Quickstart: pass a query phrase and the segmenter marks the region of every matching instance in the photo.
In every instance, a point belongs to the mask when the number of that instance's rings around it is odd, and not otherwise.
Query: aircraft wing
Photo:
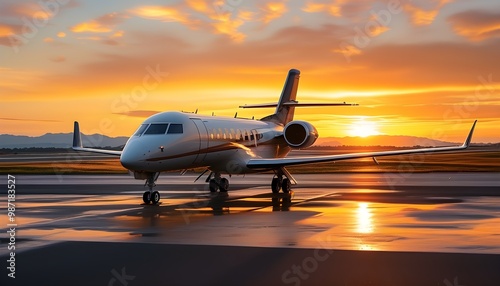
[[[79,128],[79,124],[76,120],[74,123],[73,144],[72,149],[76,151],[81,151],[88,152],[105,154],[119,156],[122,154],[122,151],[105,150],[101,149],[87,148],[83,147],[82,143],[80,130]]]
[[[247,168],[276,168],[295,165],[326,162],[344,160],[361,158],[372,157],[377,157],[421,153],[432,153],[463,150],[469,147],[477,120],[473,124],[471,129],[466,139],[462,145],[458,146],[442,147],[426,148],[390,151],[368,152],[326,156],[304,157],[275,158],[271,159],[250,159],[247,163]]]

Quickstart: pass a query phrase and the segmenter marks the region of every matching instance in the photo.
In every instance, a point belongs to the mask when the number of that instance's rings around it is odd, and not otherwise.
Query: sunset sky
[[[226,0],[146,1],[116,0],[112,1],[54,0],[27,1],[7,0],[0,3],[0,133],[36,136],[48,133],[72,132],[73,120],[79,120],[84,133],[101,133],[113,136],[129,136],[146,117],[157,112],[171,110],[193,111],[198,109],[200,114],[211,114],[259,118],[272,113],[272,109],[237,109],[240,104],[277,102],[289,68],[300,69],[301,75],[297,99],[301,102],[349,102],[361,104],[356,107],[304,108],[296,111],[295,118],[309,121],[317,127],[321,137],[380,134],[421,136],[446,141],[463,141],[474,119],[479,120],[473,142],[500,142],[500,1],[402,0],[363,1],[359,0],[267,1]]]

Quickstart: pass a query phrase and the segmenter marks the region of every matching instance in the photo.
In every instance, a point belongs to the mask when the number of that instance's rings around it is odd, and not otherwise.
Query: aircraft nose
[[[132,152],[134,151],[129,149],[131,148],[124,148],[124,149],[120,157],[120,162],[124,168],[128,169],[129,170],[141,170],[141,165],[142,165],[141,161],[142,157],[140,156],[141,154],[137,152]]]

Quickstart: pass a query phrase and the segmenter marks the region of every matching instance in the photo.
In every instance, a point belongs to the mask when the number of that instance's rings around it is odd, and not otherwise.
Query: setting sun
[[[372,121],[368,121],[363,118],[360,119],[352,123],[350,127],[348,132],[350,136],[361,137],[365,137],[375,135],[379,135],[378,129],[376,123]]]

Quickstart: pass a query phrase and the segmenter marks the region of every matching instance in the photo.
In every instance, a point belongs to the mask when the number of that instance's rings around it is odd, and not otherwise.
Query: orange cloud
[[[0,23],[0,45],[8,46],[9,47],[18,46],[22,44],[22,41],[16,38],[15,35],[21,33],[22,28],[20,27],[22,26],[16,25],[6,24]]]
[[[485,11],[477,11],[467,11],[455,14],[448,18],[448,22],[451,24],[453,29],[457,34],[467,38],[472,41],[480,41],[491,38],[500,37],[500,13],[489,12]]]
[[[64,62],[66,61],[66,57],[64,56],[58,56],[50,58],[51,61],[58,63]]]
[[[407,4],[403,6],[405,11],[409,13],[411,18],[412,23],[418,26],[430,25],[433,22],[439,11],[437,10],[433,10],[427,11],[420,8],[416,7],[411,4]]]
[[[242,42],[245,38],[245,34],[242,33],[238,31],[238,29],[244,22],[243,20],[237,19],[231,20],[233,19],[225,19],[227,20],[219,21],[213,24],[213,26],[218,33],[223,34],[229,35],[235,42]]]
[[[213,6],[209,6],[207,1],[205,0],[187,0],[186,2],[189,7],[196,11],[207,14],[213,12],[214,9],[218,3],[213,3]]]
[[[389,28],[387,26],[377,25],[378,26],[374,26],[369,32],[369,36],[374,37],[379,35],[389,30]]]
[[[116,31],[112,36],[112,38],[118,38],[123,37],[123,36],[125,32],[122,30],[118,31]]]
[[[41,6],[35,3],[21,3],[10,6],[8,9],[13,13],[20,16],[24,16],[32,18],[36,18],[40,20],[47,20],[55,15],[47,13],[45,10],[43,10]]]
[[[454,0],[439,0],[435,1],[429,0],[431,1],[422,1],[410,3],[403,4],[403,10],[407,12],[410,16],[412,23],[417,26],[424,26],[429,25],[433,23],[441,8],[446,4]],[[428,6],[424,8],[422,6]]]
[[[284,2],[269,2],[264,5],[264,6],[260,7],[263,13],[263,19],[262,17],[263,22],[267,24],[268,23],[276,19],[281,17],[282,15],[288,11],[286,6]]]
[[[163,6],[141,6],[135,8],[131,10],[131,13],[140,17],[162,21],[167,22],[178,22],[190,26],[192,26],[197,22],[192,20],[188,17],[186,13],[182,13],[179,9],[173,7]]]
[[[340,45],[339,48],[335,49],[332,50],[332,52],[341,54],[345,56],[346,58],[350,58],[353,55],[357,55],[361,54],[361,50],[354,46],[355,45],[347,44],[347,43],[344,45]]]
[[[77,33],[105,33],[113,31],[114,27],[118,24],[124,21],[127,16],[119,13],[114,12],[112,13],[106,14],[102,16],[87,22],[80,23],[72,27],[70,31]]]
[[[365,12],[371,9],[373,4],[371,1],[359,0],[333,0],[335,1],[321,2],[308,1],[302,9],[304,11],[309,13],[313,13],[324,12],[337,17],[348,17],[352,19],[355,19]]]
[[[227,6],[227,3],[221,0],[213,2],[206,0],[189,0],[182,4],[174,7],[160,6],[142,6],[132,9],[131,13],[140,17],[168,22],[177,22],[185,25],[190,28],[195,29],[201,28],[210,29],[213,33],[226,35],[236,42],[242,42],[247,36],[238,30],[245,22],[251,20],[253,16],[251,12],[241,9],[237,9],[238,7]],[[186,15],[193,15],[193,11],[202,14],[198,16],[207,17],[206,21],[202,21]]]
[[[341,15],[340,10],[340,6],[332,4],[317,3],[311,2],[307,2],[305,7],[302,8],[303,11],[310,13],[326,12],[334,16],[340,17]]]
[[[12,26],[3,24],[0,24],[0,37],[5,37],[14,34],[14,30],[13,30]]]

